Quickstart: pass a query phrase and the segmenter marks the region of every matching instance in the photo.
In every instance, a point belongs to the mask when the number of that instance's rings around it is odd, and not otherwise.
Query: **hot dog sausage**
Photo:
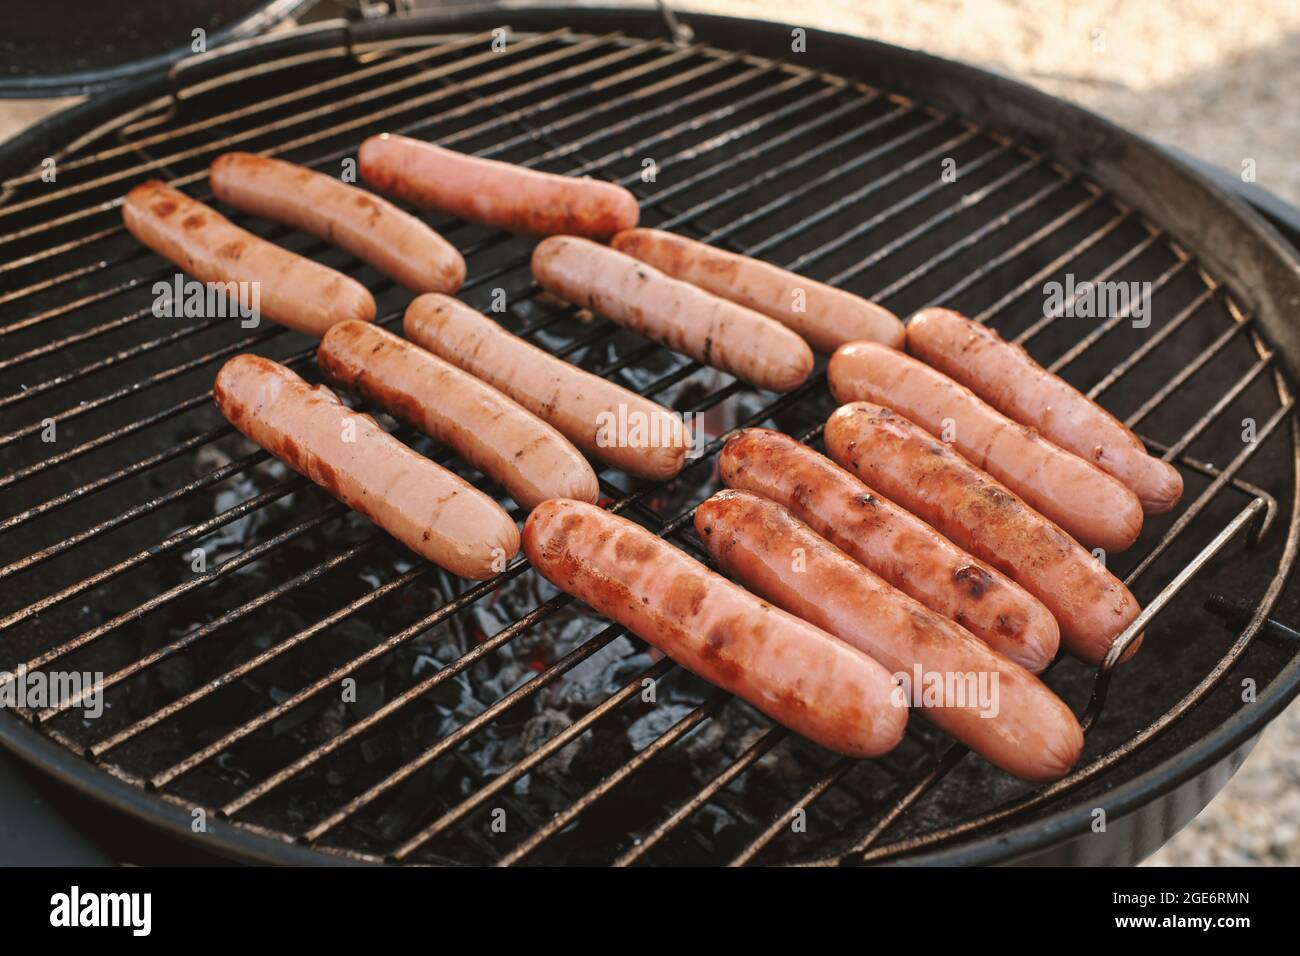
[[[892,348],[902,348],[905,335],[903,325],[894,314],[874,303],[847,292],[788,271],[763,261],[737,254],[661,230],[640,228],[617,233],[611,241],[613,247],[672,276],[777,320],[803,337],[814,348],[828,354],[847,341],[874,340]]]
[[[932,722],[1002,769],[1028,780],[1043,781],[1061,778],[1076,762],[1083,747],[1083,733],[1071,710],[1032,674],[993,651],[960,626],[901,593],[814,532],[778,504],[748,492],[723,491],[701,504],[695,515],[696,530],[721,568],[756,593],[868,654],[901,679],[909,700]]]
[[[425,209],[436,209],[466,220],[509,231],[535,235],[569,234],[603,239],[622,229],[634,227],[639,219],[639,205],[633,193],[613,183],[546,173],[508,163],[466,155],[403,136],[384,134],[365,139],[357,155],[361,177],[379,190]]]
[[[559,432],[495,389],[406,340],[372,324],[349,322],[336,325],[325,335],[318,349],[318,362],[331,380],[348,388],[453,449],[477,469],[500,483],[518,504],[529,510],[548,498],[573,498],[595,503],[599,496],[598,480],[588,461]]]
[[[1039,366],[1022,347],[1005,341],[993,330],[947,309],[924,309],[911,319],[907,331],[907,349],[973,390],[976,394],[1014,420],[1037,429],[1044,437],[1115,476],[1137,495],[1146,514],[1160,514],[1171,510],[1181,498],[1184,480],[1174,466],[1148,454],[1141,440],[1117,419],[1059,377]]]
[[[506,394],[551,425],[585,452],[633,475],[663,481],[676,476],[685,464],[690,439],[680,418],[666,408],[612,382],[585,371],[508,332],[497,323],[456,299],[431,293],[414,299],[403,318],[406,337]]]
[[[1042,439],[1033,429],[1014,423],[949,377],[904,354],[870,342],[848,343],[836,351],[828,366],[829,387],[838,402],[866,401],[885,405],[952,445],[970,462],[999,480],[1034,508],[1085,545],[1119,553],[1132,545],[1140,532],[1143,519],[1141,504],[1127,487],[1092,464]]]
[[[861,402],[842,406],[829,419],[824,433],[831,458],[936,528],[949,539],[1005,573],[1042,602],[1055,615],[1067,650],[1093,665],[1101,661],[1116,637],[1137,617],[1140,608],[1128,589],[1065,532],[1030,508],[1014,494],[918,426],[886,408]],[[1141,637],[1131,645],[1126,657],[1136,650]]]
[[[858,757],[877,756],[896,746],[905,728],[907,711],[894,696],[895,683],[885,668],[861,651],[750,594],[640,526],[588,504],[555,499],[535,508],[524,526],[524,549],[534,568],[556,585],[655,645],[681,665],[738,696],[796,732],[834,751]]]
[[[722,480],[730,487],[751,491],[780,504],[822,536],[891,584],[932,610],[957,622],[994,649],[1032,672],[1039,673],[1056,657],[1060,638],[1057,622],[1043,604],[995,569],[955,546],[917,517],[887,499],[824,456],[784,434],[766,429],[747,429],[730,437],[718,460]]]
[[[372,418],[347,409],[326,387],[311,387],[288,368],[256,355],[242,354],[227,361],[217,376],[213,392],[220,412],[244,435],[381,527],[416,553],[464,578],[487,578],[504,569],[505,563],[519,551],[519,534],[514,522],[496,502],[449,471],[418,454],[384,431]]]
[[[351,319],[372,322],[376,309],[374,299],[362,284],[338,272],[275,245],[239,227],[204,205],[154,179],[132,189],[122,205],[125,226],[136,239],[203,283],[256,283],[261,313],[273,321],[317,338],[335,323]]]
[[[539,243],[532,256],[532,273],[544,289],[573,304],[589,308],[650,339],[764,389],[786,392],[801,385],[813,368],[813,353],[799,336],[772,319],[669,276],[629,256],[593,242],[569,236],[554,236]]]
[[[457,249],[426,224],[383,199],[357,187],[299,165],[243,152],[228,152],[216,158],[209,169],[209,183],[216,198],[246,212],[286,224],[340,246],[409,289],[418,292],[455,292],[465,280],[465,263]]]

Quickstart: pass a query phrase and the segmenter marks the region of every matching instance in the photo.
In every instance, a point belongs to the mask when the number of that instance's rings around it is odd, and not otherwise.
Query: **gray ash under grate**
[[[0,485],[0,669],[27,662],[110,674],[105,717],[55,714],[38,726],[121,777],[255,830],[352,856],[415,863],[804,861],[919,837],[984,813],[1032,789],[971,758],[955,761],[947,739],[916,719],[903,746],[882,761],[846,762],[786,733],[556,592],[520,562],[500,580],[471,586],[423,563],[229,431],[205,395],[223,358],[251,348],[316,379],[309,340],[278,329],[243,330],[225,319],[162,320],[149,315],[152,283],[175,272],[121,233],[115,201],[136,180],[159,173],[204,199],[206,163],[225,148],[264,149],[331,171],[371,132],[402,131],[509,161],[625,182],[643,201],[643,221],[763,257],[878,299],[898,313],[945,303],[1017,336],[1046,364],[1067,357],[1062,372],[1162,447],[1174,446],[1189,490],[1176,513],[1149,521],[1139,545],[1110,564],[1149,603],[1189,564],[1205,560],[1156,621],[1139,658],[1114,675],[1081,766],[1106,758],[1069,790],[1080,797],[1107,786],[1115,753],[1181,700],[1230,653],[1233,638],[1200,608],[1212,590],[1263,601],[1292,559],[1293,458],[1283,381],[1234,296],[1161,231],[1087,181],[1003,138],[912,102],[827,75],[721,50],[564,31],[515,34],[505,53],[491,53],[489,32],[425,37],[417,44],[331,52],[228,76],[198,89],[169,114],[165,98],[62,156],[58,186],[19,180],[0,209],[1,288]],[[811,437],[833,406],[820,377],[788,397],[755,392],[609,325],[539,299],[526,269],[532,241],[431,217],[470,263],[464,301],[488,311],[499,287],[510,306],[499,320],[555,352],[702,419],[709,454],[663,488],[604,471],[603,492],[624,513],[700,556],[686,515],[715,488],[716,438],[739,424],[764,424]],[[1151,328],[1070,317],[1043,322],[1042,286],[1065,276],[1153,282]],[[251,229],[355,275],[376,293],[382,323],[395,328],[409,296],[339,251],[270,224],[233,217]],[[1193,739],[1239,706],[1232,681],[1212,691],[1160,741]],[[1064,660],[1048,680],[1078,713],[1087,706],[1095,671]],[[1250,643],[1244,673],[1274,674],[1291,656],[1284,648]],[[1258,548],[1245,541],[1270,499],[1281,504]],[[412,446],[480,480],[425,439],[397,429]],[[1014,817],[1034,820],[1060,804],[1041,798]],[[1254,417],[1264,440],[1243,446],[1241,418]],[[942,159],[957,160],[958,183],[940,180]],[[1157,746],[1122,758],[1131,768],[1161,752]],[[52,417],[59,440],[41,442],[41,423]],[[802,833],[788,826],[795,808],[808,814]],[[193,549],[203,549],[207,571],[193,572]],[[340,700],[343,679],[355,680],[355,699]],[[643,700],[645,679],[656,678],[654,703]]]

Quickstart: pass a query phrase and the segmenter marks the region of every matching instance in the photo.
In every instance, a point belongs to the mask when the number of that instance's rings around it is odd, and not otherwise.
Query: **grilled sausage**
[[[209,169],[209,183],[216,198],[243,211],[288,225],[343,248],[407,288],[417,292],[456,292],[465,279],[465,262],[456,248],[426,224],[383,199],[357,187],[299,165],[244,152],[228,152],[216,158]]]
[[[509,231],[534,235],[569,234],[603,239],[622,229],[634,227],[639,219],[639,205],[633,193],[613,183],[541,172],[505,162],[466,155],[403,136],[384,134],[365,139],[358,152],[359,170],[364,179],[379,190],[425,209],[435,209],[466,220]]]
[[[895,349],[903,347],[905,328],[894,314],[870,301],[753,258],[733,253],[694,240],[656,229],[639,228],[618,233],[611,241],[613,247],[665,273],[777,320],[803,337],[814,348],[828,354],[847,341],[874,340]]]
[[[598,480],[588,461],[559,432],[495,389],[402,338],[372,324],[349,322],[334,326],[324,337],[317,351],[318,362],[331,380],[353,391],[453,449],[477,469],[500,483],[519,505],[529,510],[548,498],[572,498],[595,503],[599,496]]]
[[[1116,637],[1138,616],[1140,608],[1128,589],[1088,552],[1052,522],[1038,514],[1014,494],[918,426],[886,408],[862,402],[842,406],[827,420],[825,442],[833,459],[947,536],[951,540],[1005,573],[1042,602],[1057,619],[1064,644],[1073,655],[1094,665],[1102,660]],[[1140,635],[1125,655],[1132,655],[1140,642]]]
[[[261,313],[273,321],[317,338],[333,325],[346,320],[373,321],[376,310],[374,299],[362,284],[334,270],[275,245],[240,228],[205,205],[155,179],[132,188],[122,205],[125,226],[137,240],[203,283],[256,283]]]
[[[828,378],[832,393],[839,402],[866,401],[885,405],[951,444],[968,460],[993,476],[1083,544],[1119,553],[1131,546],[1142,529],[1142,505],[1127,487],[1095,466],[1039,437],[1032,428],[1016,424],[947,376],[902,353],[867,341],[841,346],[829,361]]]
[[[722,479],[728,486],[753,492],[787,507],[800,520],[876,574],[933,611],[955,621],[998,652],[1032,672],[1039,673],[1056,657],[1060,639],[1057,622],[1041,603],[1000,572],[962,550],[918,518],[887,499],[821,454],[780,432],[757,428],[740,431],[728,440],[718,460]]]
[[[587,453],[633,475],[663,481],[675,476],[683,469],[691,440],[679,416],[658,404],[612,382],[585,371],[508,332],[497,323],[456,299],[431,293],[414,299],[403,318],[406,337],[474,376],[496,387],[552,426]]]
[[[346,408],[331,391],[321,386],[311,387],[288,368],[258,356],[243,353],[226,362],[217,377],[213,392],[220,412],[244,435],[381,527],[416,553],[464,578],[487,578],[504,569],[505,563],[519,551],[519,533],[513,521],[498,504],[454,474],[408,448],[381,428],[373,419]]]
[[[802,384],[813,368],[813,354],[801,337],[770,318],[664,274],[634,258],[596,243],[570,236],[557,236],[541,241],[532,256],[532,273],[543,288],[569,302],[596,311],[617,323],[667,347],[765,389],[788,391]]]
[[[907,332],[907,350],[962,383],[1013,420],[1035,428],[1046,438],[1116,477],[1137,495],[1146,514],[1164,514],[1176,505],[1183,493],[1183,479],[1174,466],[1148,454],[1141,440],[1117,419],[1059,377],[1038,365],[1021,346],[1004,341],[996,332],[947,309],[933,308],[922,310],[910,320]]]
[[[1030,672],[991,650],[966,630],[889,585],[797,519],[779,504],[747,492],[723,491],[704,502],[695,513],[696,530],[721,569],[756,593],[868,654],[903,681],[909,699],[933,723],[1005,771],[1028,780],[1043,781],[1060,778],[1075,764],[1082,750],[1083,734],[1074,714]]]
[[[897,745],[905,728],[907,711],[895,697],[895,683],[886,669],[866,654],[798,618],[765,603],[640,526],[588,504],[555,499],[536,508],[524,524],[524,549],[533,567],[554,584],[634,632],[701,677],[737,695],[792,730],[832,750],[857,757],[877,756]]]

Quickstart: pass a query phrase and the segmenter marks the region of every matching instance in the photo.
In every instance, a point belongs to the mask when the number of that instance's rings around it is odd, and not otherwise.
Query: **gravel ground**
[[[812,0],[795,6],[784,0],[673,0],[673,7],[776,20],[877,38],[971,63],[1029,83],[1090,108],[1127,127],[1240,174],[1250,159],[1259,185],[1294,203],[1300,203],[1300,167],[1293,155],[1300,138],[1300,114],[1292,101],[1300,82],[1300,2],[1188,0],[1143,3],[1096,0],[875,0]],[[1274,723],[1233,781],[1193,823],[1149,861],[1150,865],[1300,864],[1300,703],[1296,703]],[[7,137],[71,100],[0,104],[0,140]]]

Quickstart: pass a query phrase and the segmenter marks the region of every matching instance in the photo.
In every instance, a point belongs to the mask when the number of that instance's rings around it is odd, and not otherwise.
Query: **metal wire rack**
[[[490,32],[426,35],[284,55],[203,79],[176,70],[170,93],[123,113],[54,156],[55,182],[38,167],[5,183],[0,204],[0,416],[0,668],[102,670],[108,710],[85,720],[78,697],[19,716],[111,775],[221,822],[347,860],[407,862],[884,861],[1022,819],[1103,778],[1202,702],[1250,646],[1296,555],[1295,507],[1243,475],[1263,448],[1292,468],[1296,437],[1268,442],[1290,419],[1294,401],[1249,313],[1170,236],[1082,177],[986,128],[826,72],[713,47],[559,30],[501,36]],[[540,581],[521,558],[494,580],[468,585],[411,556],[234,435],[211,407],[210,380],[225,357],[257,349],[311,377],[313,346],[290,331],[198,316],[160,329],[149,290],[175,270],[132,242],[119,224],[120,197],[138,180],[157,175],[207,201],[206,164],[225,149],[258,150],[332,172],[343,169],[366,134],[395,131],[540,169],[612,179],[638,193],[645,224],[678,231],[844,286],[904,314],[923,305],[950,305],[999,328],[1115,410],[1188,479],[1186,501],[1111,565],[1146,606],[1131,632],[1155,627],[1227,563],[1251,563],[1255,615],[1232,644],[1190,654],[1159,699],[1105,727],[1112,683],[1165,660],[1150,644],[1126,673],[1062,662],[1048,680],[1083,711],[1090,744],[1083,765],[1061,782],[1035,790],[1002,777],[918,721],[896,753],[876,762],[838,759],[688,675]],[[463,299],[487,311],[504,290],[503,324],[560,355],[703,420],[708,444],[670,486],[638,483],[611,469],[600,474],[607,505],[703,557],[688,525],[694,506],[716,488],[712,459],[731,428],[767,423],[814,442],[830,405],[821,373],[790,395],[766,394],[542,297],[526,271],[530,241],[434,217],[470,264]],[[1128,311],[1092,323],[1040,308],[1043,284],[1065,274],[1150,283],[1154,322],[1138,329]],[[248,228],[358,277],[377,295],[380,325],[396,326],[410,296],[340,251],[280,227],[233,216]],[[411,431],[397,434],[501,498],[502,492]],[[1231,441],[1243,406],[1258,415],[1252,442]],[[647,680],[665,688],[653,706],[642,699]],[[949,158],[959,172],[955,184],[939,174]],[[1215,448],[1218,465],[1191,452]],[[362,691],[341,705],[341,686]]]

